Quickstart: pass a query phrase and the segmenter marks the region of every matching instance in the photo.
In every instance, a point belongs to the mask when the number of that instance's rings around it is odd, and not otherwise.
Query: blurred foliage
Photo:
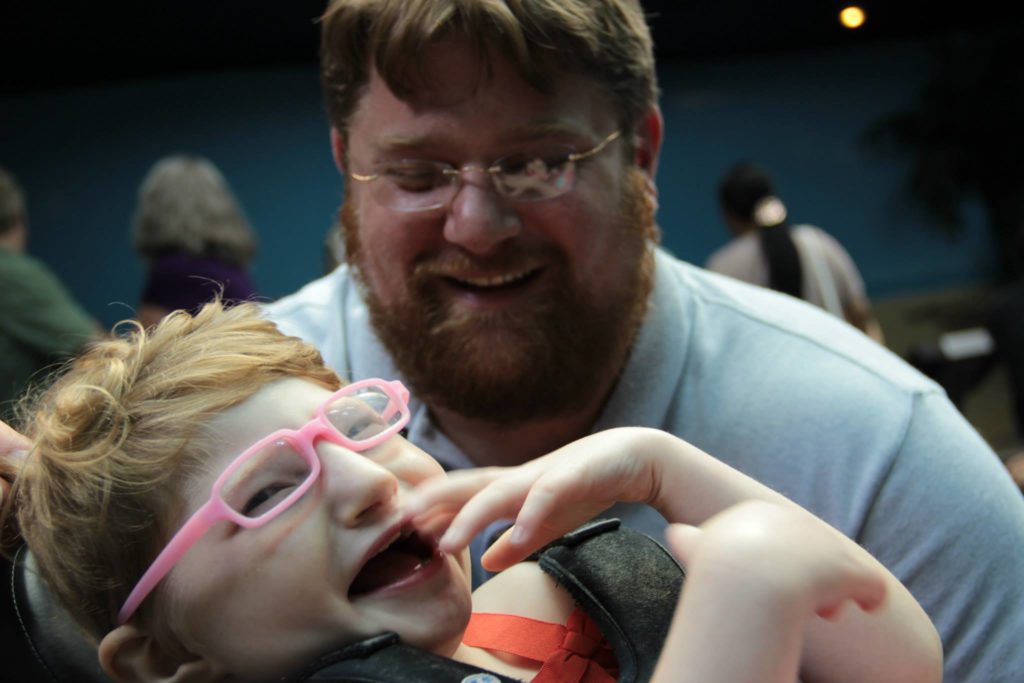
[[[903,157],[909,160],[906,190],[934,221],[931,226],[947,237],[956,240],[964,233],[963,202],[976,197],[984,206],[999,262],[998,283],[1016,279],[1024,275],[1024,69],[1021,65],[1024,42],[1024,24],[1017,23],[973,34],[946,37],[932,46],[932,70],[911,108],[887,115],[871,123],[863,134],[863,142],[871,149],[888,156]]]

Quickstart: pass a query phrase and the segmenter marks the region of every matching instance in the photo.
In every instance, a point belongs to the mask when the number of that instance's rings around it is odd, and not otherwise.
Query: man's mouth
[[[351,584],[349,591],[350,598],[355,598],[406,582],[434,562],[440,555],[435,543],[430,539],[422,536],[408,525],[395,534],[395,538],[378,552],[368,559]]]
[[[416,266],[416,276],[424,282],[432,280],[442,282],[453,288],[476,293],[496,293],[512,291],[538,279],[545,269],[545,260],[529,256],[511,257],[493,260],[489,263],[479,262],[464,256],[456,256],[425,261]]]
[[[529,268],[512,272],[490,275],[459,275],[445,274],[441,277],[449,283],[462,289],[478,292],[499,291],[526,285],[536,279],[541,272],[542,268]]]

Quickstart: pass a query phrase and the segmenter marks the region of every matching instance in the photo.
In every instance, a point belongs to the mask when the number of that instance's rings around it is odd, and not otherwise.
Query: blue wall
[[[129,227],[138,184],[157,157],[187,151],[209,157],[227,176],[260,236],[261,246],[253,273],[260,290],[270,298],[286,294],[320,273],[322,243],[340,201],[341,185],[332,162],[316,71],[311,67],[221,73],[0,97],[0,163],[17,175],[28,192],[32,252],[54,268],[89,311],[108,325],[131,314],[142,282],[142,266],[130,248]],[[923,46],[911,44],[811,53],[711,65],[663,65],[661,75],[667,132],[659,169],[660,216],[666,246],[683,258],[699,263],[727,238],[713,198],[716,180],[735,159],[751,158],[771,169],[794,220],[820,224],[844,242],[863,272],[870,294],[876,298],[985,280],[994,260],[978,210],[963,240],[953,245],[925,230],[923,219],[900,205],[901,162],[878,160],[859,147],[858,136],[871,119],[910,104],[928,70]]]

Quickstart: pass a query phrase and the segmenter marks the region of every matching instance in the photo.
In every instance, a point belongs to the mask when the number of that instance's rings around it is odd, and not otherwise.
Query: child
[[[553,681],[551,657],[538,661],[493,644],[474,645],[463,638],[473,611],[522,618],[560,629],[580,614],[571,597],[534,562],[513,563],[619,500],[648,501],[673,522],[668,541],[687,566],[688,577],[653,681],[683,681],[808,681],[939,681],[942,651],[929,620],[905,589],[862,549],[799,507],[678,439],[650,429],[622,429],[596,434],[519,468],[470,471],[445,480],[437,463],[398,434],[408,419],[407,394],[398,382],[366,380],[344,387],[311,347],[277,332],[251,304],[227,310],[213,302],[193,317],[175,312],[154,328],[95,345],[37,401],[26,428],[33,445],[7,502],[52,588],[97,644],[101,666],[116,681],[282,680],[339,648],[391,631],[414,647],[507,677]],[[470,595],[466,545],[476,529],[518,512],[516,527],[494,544],[486,559],[492,567],[511,567]],[[578,680],[614,680],[615,662],[581,662]],[[616,656],[620,642],[605,631]],[[864,609],[841,608],[847,599]]]

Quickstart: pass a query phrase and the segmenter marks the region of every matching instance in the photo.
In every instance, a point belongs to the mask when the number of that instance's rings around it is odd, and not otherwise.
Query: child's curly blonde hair
[[[116,626],[116,614],[134,584],[182,520],[183,503],[174,484],[196,470],[211,453],[212,439],[204,429],[213,416],[247,399],[270,381],[292,377],[304,378],[332,390],[342,385],[336,374],[325,367],[318,351],[301,340],[281,334],[254,303],[225,308],[215,301],[193,316],[179,310],[148,331],[133,323],[126,335],[94,344],[24,410],[23,429],[34,445],[18,474],[3,519],[16,513],[18,526],[52,590],[90,636],[97,641]],[[148,600],[136,618],[151,624],[154,618],[153,600]]]

